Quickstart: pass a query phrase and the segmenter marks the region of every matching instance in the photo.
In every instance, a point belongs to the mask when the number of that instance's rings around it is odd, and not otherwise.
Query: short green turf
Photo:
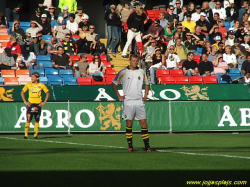
[[[28,140],[23,140],[21,135],[0,135],[0,162],[1,160],[0,171],[1,174],[11,173],[40,172],[61,172],[65,171],[70,172],[98,172],[99,174],[106,171],[111,172],[135,172],[146,171],[157,172],[161,171],[174,172],[186,172],[190,174],[194,171],[196,172],[213,171],[217,172],[226,171],[250,171],[250,134],[212,133],[200,134],[150,134],[150,145],[162,152],[144,152],[142,139],[139,134],[135,134],[133,139],[135,150],[133,153],[128,153],[126,139],[124,134],[109,134],[67,135],[39,135],[39,140],[34,140],[30,135]]]

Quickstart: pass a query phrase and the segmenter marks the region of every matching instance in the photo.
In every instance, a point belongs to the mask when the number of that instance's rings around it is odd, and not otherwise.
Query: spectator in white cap
[[[63,18],[62,17],[58,17],[57,20],[52,21],[51,24],[51,30],[54,36],[54,34],[56,26],[61,26],[62,24]]]
[[[47,13],[46,11],[47,17],[47,21],[50,23],[55,20],[57,20],[58,16],[55,14],[55,10],[56,8],[52,6],[51,5],[48,9]]]
[[[78,33],[78,24],[74,21],[75,19],[75,14],[71,14],[68,21],[67,22],[66,28],[70,30],[71,34],[74,35]]]
[[[87,33],[89,31],[89,27],[91,24],[89,21],[89,16],[86,14],[85,13],[82,17],[82,20],[78,25],[80,35],[82,33]]]
[[[59,17],[63,17],[65,21],[66,19],[66,21],[69,20],[69,17],[71,13],[69,13],[69,7],[68,6],[64,6],[63,9],[63,10],[59,15]]]
[[[75,0],[59,0],[59,4],[58,6],[61,10],[65,8],[67,5],[68,9],[68,12],[71,13],[76,13],[77,9],[77,1]]]
[[[201,31],[207,33],[208,33],[209,29],[209,23],[206,19],[206,14],[203,12],[200,13],[200,18],[197,22],[196,20],[196,25],[201,27]]]
[[[47,22],[47,15],[46,14],[42,14],[41,18],[42,20],[41,26],[43,27],[43,30],[41,31],[43,35],[51,35],[51,24]]]

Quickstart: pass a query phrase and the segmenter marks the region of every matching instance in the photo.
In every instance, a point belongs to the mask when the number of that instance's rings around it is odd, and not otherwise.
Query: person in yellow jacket
[[[21,92],[21,96],[24,102],[27,107],[27,121],[25,127],[25,134],[24,139],[27,139],[30,127],[30,124],[32,120],[32,119],[34,115],[35,120],[34,135],[34,139],[37,139],[37,137],[39,130],[39,121],[41,113],[41,109],[43,105],[45,105],[50,95],[47,86],[42,83],[39,82],[39,79],[40,75],[38,72],[34,72],[33,74],[32,72],[31,82],[27,83],[24,87]],[[46,94],[46,97],[44,101],[42,103],[42,92],[43,90]],[[29,93],[28,102],[25,97],[25,92],[28,91],[29,91]]]
[[[77,11],[77,1],[75,0],[60,0],[59,3],[58,8],[62,9],[61,10],[61,12],[66,5],[68,8],[68,12],[71,13],[76,13]]]

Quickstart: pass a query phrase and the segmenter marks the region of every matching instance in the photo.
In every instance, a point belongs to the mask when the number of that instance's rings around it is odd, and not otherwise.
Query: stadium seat
[[[38,55],[37,58],[38,63],[40,61],[51,61],[52,60],[50,55]]]
[[[0,85],[3,85],[4,84],[4,80],[3,77],[0,77]]]
[[[239,75],[241,75],[241,71],[240,70],[236,68],[237,69],[229,69],[228,75],[232,76],[237,75],[241,76]]]
[[[72,77],[73,77],[73,70],[69,69],[61,69],[63,70],[59,70],[59,75],[62,77],[66,76],[64,75],[68,75]]]
[[[107,69],[111,70],[112,68],[112,66],[110,62],[105,62],[104,65],[105,65]]]
[[[197,48],[197,53],[202,54],[202,48]]]
[[[224,22],[224,26],[227,27],[229,26],[230,28],[230,22]]]
[[[73,55],[69,57],[72,59],[73,63],[74,66],[74,63],[80,60],[80,57],[76,55]]]
[[[58,75],[51,75],[49,76],[48,77],[48,81],[50,85],[63,85],[63,79]]]
[[[11,36],[9,35],[0,35],[0,42],[9,42],[9,40]]]
[[[30,70],[30,75],[31,77],[32,73],[37,72],[40,74],[40,77],[44,77],[45,75],[45,73],[43,69],[32,69],[34,70]]]
[[[93,62],[93,56],[91,55],[87,55],[87,61],[89,62]]]
[[[218,79],[218,83],[221,84],[229,84],[233,82],[231,80],[229,83],[223,80],[222,80],[221,76],[218,76],[217,79]],[[232,80],[233,80],[233,79],[232,78]]]
[[[50,68],[52,68],[52,62],[50,61],[38,61],[38,63],[42,63],[45,69]]]
[[[40,82],[46,85],[48,84],[48,78],[46,77],[40,77],[39,80]]]
[[[107,74],[109,75],[105,75],[106,81],[107,84],[111,84],[116,75],[114,74]]]
[[[176,84],[189,84],[189,78],[187,76],[184,76],[180,77],[175,77]]]
[[[108,62],[107,57],[106,55],[100,55],[101,61],[101,62],[106,63],[104,62]]]
[[[143,43],[141,42],[137,42],[137,49],[140,55],[143,53]]]
[[[175,83],[175,78],[170,76],[168,77],[159,77],[158,80],[158,84],[175,84],[176,82]]]
[[[92,83],[92,78],[90,77],[78,77],[77,79],[77,83],[80,85],[91,85]]]
[[[95,81],[93,77],[92,78],[92,84],[95,85],[106,85],[107,84],[106,81],[105,77],[103,77],[103,81]]]
[[[106,74],[116,74],[116,71],[112,69],[111,70],[107,69],[105,73]]]
[[[30,22],[20,22],[20,27],[30,27]]]
[[[4,85],[18,85],[19,84],[18,79],[17,77],[5,77],[4,80]]]
[[[190,76],[189,79],[189,83],[192,84],[203,84],[203,81],[202,76]]]
[[[47,75],[59,75],[59,74],[58,70],[53,68],[54,69],[45,69],[46,78],[47,77],[49,76]]]
[[[72,38],[76,41],[82,38],[78,35],[72,35]]]
[[[19,85],[24,85],[30,82],[31,82],[31,77],[19,77],[18,79]]]
[[[1,77],[15,77],[15,70],[1,70]]]
[[[182,69],[171,69],[170,71],[170,75],[174,77],[176,77],[179,76],[177,77],[184,76],[183,71]]]
[[[217,84],[218,82],[217,81],[217,77],[215,76],[204,76],[203,79],[203,83],[206,84]]]
[[[170,71],[166,69],[157,69],[156,72],[156,77],[169,76],[170,76]]]
[[[154,10],[146,10],[149,16],[150,15],[155,15],[155,14]]]
[[[16,77],[30,77],[30,71],[27,69],[24,69],[20,70],[16,70]]]
[[[76,77],[72,77],[74,76],[70,77],[63,77],[63,81],[64,85],[78,85],[77,82],[77,81]]]
[[[47,41],[47,42],[51,42],[50,41],[53,36],[51,35],[43,35],[42,38],[43,39]]]
[[[127,22],[124,22],[124,25],[123,29],[124,27],[124,32],[127,33],[128,31],[128,27]]]

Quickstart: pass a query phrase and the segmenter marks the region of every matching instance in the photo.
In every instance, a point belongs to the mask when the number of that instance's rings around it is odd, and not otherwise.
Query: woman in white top
[[[95,56],[94,54],[94,59],[93,63],[89,63],[89,66],[87,70],[87,74],[91,76],[91,77],[94,76],[100,76],[104,77],[105,69],[106,71],[106,65],[105,67],[104,63],[101,62],[101,60],[100,56],[96,54]]]
[[[235,54],[232,54],[231,51],[231,46],[227,45],[225,48],[225,53],[223,55],[223,59],[226,63],[227,61],[227,63],[229,67],[229,69],[235,69],[237,64],[237,62]]]
[[[249,40],[250,40],[249,36],[247,35],[245,36],[244,37],[244,43],[243,43],[240,45],[244,46],[247,52],[250,52]]]
[[[28,70],[37,69],[44,69],[44,67],[42,63],[39,63],[39,65],[36,61],[36,57],[34,53],[32,52],[27,51],[29,50],[23,50],[22,55],[19,61],[18,60],[18,65],[20,69],[30,69]]]

